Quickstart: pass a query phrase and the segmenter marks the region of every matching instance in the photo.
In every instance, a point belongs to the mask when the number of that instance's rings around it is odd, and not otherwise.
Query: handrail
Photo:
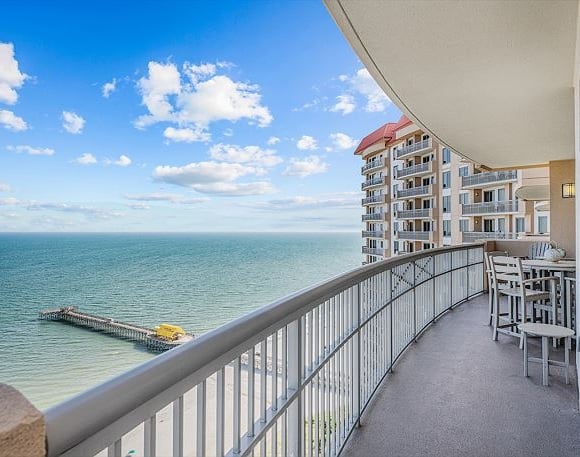
[[[468,176],[462,177],[462,187],[465,187],[477,185],[484,185],[504,181],[509,181],[517,179],[517,170],[509,170],[507,171],[501,171],[478,173]]]
[[[414,152],[431,147],[431,139],[429,138],[413,144],[405,146],[397,150],[396,153],[397,159],[398,159],[407,155]]]
[[[500,201],[484,202],[468,204],[462,204],[462,215],[486,214],[495,213],[519,212],[519,200],[508,200],[506,201]]]
[[[396,170],[396,179],[400,179],[407,176],[413,175],[419,173],[432,172],[432,161],[423,163],[417,164],[406,167],[401,168]]]
[[[122,436],[145,423],[145,440],[155,447],[155,414],[167,405],[173,404],[173,455],[183,455],[183,395],[195,387],[198,400],[197,414],[205,414],[205,381],[214,374],[223,389],[225,367],[233,361],[234,379],[234,399],[240,400],[240,366],[243,354],[249,354],[248,376],[254,373],[254,353],[257,343],[271,355],[276,367],[269,370],[276,379],[282,378],[282,392],[272,394],[276,399],[263,418],[254,418],[253,407],[249,408],[248,433],[240,439],[240,421],[234,418],[234,447],[229,454],[250,455],[282,416],[288,425],[283,431],[289,455],[302,455],[305,446],[326,448],[329,455],[338,455],[381,381],[411,341],[442,313],[483,290],[483,244],[439,248],[395,257],[361,267],[287,296],[218,328],[48,410],[45,415],[48,457],[82,455],[93,455],[108,447],[110,456],[120,454]],[[314,384],[318,394],[330,395],[331,386],[335,403],[333,417],[326,409],[311,417],[300,406]],[[387,325],[387,319],[391,328],[390,353],[382,347],[383,358],[377,359],[375,349],[380,341],[377,325]],[[196,447],[205,449],[205,415],[198,422]],[[400,321],[393,317],[407,308],[409,302],[415,311],[413,323],[408,322],[410,313],[404,311]],[[349,375],[336,371],[345,360],[351,361]],[[348,377],[350,395],[341,395],[341,385]],[[311,424],[307,442],[300,440],[306,423]],[[325,434],[321,442],[314,433],[314,423]],[[376,342],[365,332],[368,325],[374,326]],[[266,365],[262,356],[261,368],[262,382],[266,382]],[[393,341],[393,326],[400,327],[401,338]],[[218,454],[225,454],[222,439],[217,436]],[[282,341],[281,355],[283,363],[279,366],[278,338]],[[328,420],[340,425],[329,430]],[[324,371],[330,362],[334,368]]]

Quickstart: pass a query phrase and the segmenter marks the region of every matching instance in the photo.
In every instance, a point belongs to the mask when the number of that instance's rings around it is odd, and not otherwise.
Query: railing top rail
[[[45,416],[47,435],[47,455],[51,457],[59,455],[129,414],[136,414],[136,408],[142,405],[144,409],[154,399],[172,401],[165,393],[178,383],[198,384],[238,355],[266,337],[329,298],[377,274],[403,264],[436,254],[473,249],[482,243],[432,249],[390,258],[360,267],[294,293],[271,303],[201,336],[192,341],[165,353],[123,374],[99,385],[47,410]]]

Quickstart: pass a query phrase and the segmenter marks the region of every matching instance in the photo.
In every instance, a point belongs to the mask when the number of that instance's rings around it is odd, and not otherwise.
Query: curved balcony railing
[[[406,189],[401,189],[396,192],[396,198],[398,199],[409,198],[418,196],[429,195],[432,193],[432,188],[431,184],[426,186],[422,186]]]
[[[431,218],[433,215],[433,210],[430,208],[421,208],[423,209],[401,210],[395,212],[395,218],[400,219],[412,219]]]
[[[483,290],[483,244],[423,251],[367,265],[290,295],[203,335],[144,364],[48,410],[45,414],[47,456],[92,456],[102,452],[110,456],[123,456],[132,448],[140,455],[250,456],[254,453],[288,456],[338,455],[385,377],[406,348],[441,314]]]
[[[411,145],[405,146],[396,151],[396,159],[400,159],[410,155],[418,152],[424,150],[431,148],[432,144],[431,139],[426,139]]]
[[[384,231],[377,231],[367,230],[363,230],[362,233],[362,237],[371,238],[382,238],[384,235]]]
[[[502,171],[490,172],[478,173],[470,176],[466,176],[462,177],[462,187],[471,187],[484,186],[489,184],[493,184],[501,182],[517,180],[517,170],[510,170],[508,171]]]
[[[377,177],[367,180],[361,184],[361,190],[363,190],[369,187],[377,185],[383,185],[385,181],[384,177]]]
[[[466,204],[462,205],[462,215],[492,214],[501,213],[509,213],[518,212],[519,208],[519,200],[511,200],[509,201],[502,201],[486,202],[471,204]]]
[[[371,170],[380,168],[384,167],[384,161],[383,159],[379,159],[370,162],[361,167],[361,174],[365,174],[367,172]]]
[[[365,214],[361,216],[362,221],[382,221],[385,217],[385,213],[371,213],[369,214]]]
[[[386,201],[386,195],[373,195],[375,196],[366,197],[361,200],[362,205],[365,205],[379,203],[385,203]]]
[[[395,174],[396,179],[400,179],[405,177],[419,175],[428,173],[432,172],[432,162],[427,162],[425,163],[418,164],[398,169],[396,171],[396,176]]]

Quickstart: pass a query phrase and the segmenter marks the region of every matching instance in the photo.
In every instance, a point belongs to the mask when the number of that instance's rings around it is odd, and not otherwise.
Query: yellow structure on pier
[[[155,327],[155,332],[156,337],[171,341],[174,341],[185,335],[186,333],[181,327],[169,324],[164,323],[159,326]]]

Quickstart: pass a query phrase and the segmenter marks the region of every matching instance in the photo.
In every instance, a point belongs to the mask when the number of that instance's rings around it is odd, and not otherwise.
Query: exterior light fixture
[[[566,183],[562,184],[562,198],[574,198],[575,196],[575,183]]]

